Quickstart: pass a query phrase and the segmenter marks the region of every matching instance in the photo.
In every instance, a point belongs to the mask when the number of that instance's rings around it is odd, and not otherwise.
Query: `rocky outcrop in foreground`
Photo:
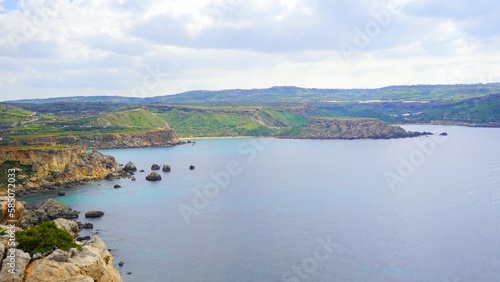
[[[399,126],[390,125],[382,121],[374,119],[341,119],[319,118],[311,118],[308,124],[303,127],[298,135],[293,136],[292,138],[307,139],[381,139],[416,137],[422,135],[429,135],[430,133],[422,132],[424,133],[407,131]]]
[[[96,151],[87,154],[85,148],[50,148],[39,147],[31,149],[0,147],[0,160],[13,162],[16,170],[16,190],[18,194],[24,194],[52,189],[78,185],[94,181],[105,179],[115,179],[127,176],[123,171],[119,163],[112,156],[108,156]],[[0,188],[5,185],[0,183]],[[5,191],[1,188],[0,193]]]
[[[51,282],[55,281],[88,282],[120,282],[122,279],[118,271],[113,265],[113,258],[109,251],[107,246],[99,237],[95,236],[83,242],[77,242],[81,247],[81,252],[75,248],[65,251],[58,249],[42,254],[30,254],[20,249],[16,249],[14,253],[16,258],[15,270],[13,270],[8,256],[11,252],[8,237],[3,236],[0,240],[0,281],[5,282]],[[53,220],[59,229],[63,229],[67,231],[74,237],[78,236],[78,224],[74,221],[57,217],[66,215],[72,212],[72,209],[66,205],[56,200],[48,199],[33,211],[25,210],[23,204],[19,202],[19,209],[22,214],[20,221],[38,216],[41,220],[36,222],[39,223],[42,221]],[[5,201],[0,201],[0,210],[2,210],[9,204]],[[4,225],[0,225],[0,230],[5,230],[10,228]],[[77,216],[79,212],[75,212]]]
[[[84,243],[81,252],[71,248],[68,252],[60,250],[56,250],[51,254],[44,258],[36,260],[28,265],[25,272],[25,282],[79,281],[117,282],[122,281],[120,274],[113,265],[113,258],[109,252],[107,246],[98,236],[94,236],[92,239]]]

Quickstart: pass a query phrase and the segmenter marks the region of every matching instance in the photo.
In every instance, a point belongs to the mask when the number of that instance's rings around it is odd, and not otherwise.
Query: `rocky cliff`
[[[95,134],[81,135],[53,136],[54,135],[41,136],[37,136],[29,138],[17,139],[12,139],[8,140],[9,145],[23,146],[44,145],[68,145],[81,146],[93,149],[123,148],[153,147],[175,145],[181,143],[178,138],[174,129],[160,129],[160,130],[140,132],[124,133]]]
[[[114,157],[104,155],[96,151],[89,153],[83,147],[75,148],[49,148],[39,147],[29,149],[0,147],[0,164],[3,173],[9,169],[15,169],[15,186],[17,195],[68,186],[72,186],[98,180],[106,179],[113,179],[126,176],[121,167]],[[6,194],[7,182],[5,173],[2,177],[0,185],[0,194]]]
[[[400,127],[391,125],[379,120],[373,119],[342,119],[320,118],[311,118],[308,124],[306,124],[294,138],[309,139],[384,139],[401,138],[414,137],[422,135],[426,135],[430,133],[413,132],[407,131]]]

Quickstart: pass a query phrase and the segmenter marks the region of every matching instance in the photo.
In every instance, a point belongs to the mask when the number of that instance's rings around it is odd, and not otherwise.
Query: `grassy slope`
[[[161,128],[165,127],[165,120],[161,117],[149,111],[142,109],[134,109],[136,110],[123,111],[104,115],[96,120],[93,124],[100,126],[114,126],[126,128],[131,128],[150,129]]]
[[[206,136],[234,136],[257,135],[267,135],[271,134],[271,130],[267,127],[261,124],[254,119],[254,115],[250,112],[246,111],[238,112],[232,112],[220,111],[216,109],[173,109],[160,114],[171,127],[174,128],[180,137],[197,136],[201,137]]]

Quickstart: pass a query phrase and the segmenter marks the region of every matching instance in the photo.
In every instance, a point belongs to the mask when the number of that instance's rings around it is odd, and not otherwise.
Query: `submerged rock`
[[[162,179],[160,174],[159,176],[159,174],[155,172],[151,172],[147,177],[146,175],[146,180],[151,181],[158,181]]]

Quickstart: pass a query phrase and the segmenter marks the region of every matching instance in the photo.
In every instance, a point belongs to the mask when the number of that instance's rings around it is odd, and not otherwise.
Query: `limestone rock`
[[[83,245],[81,252],[73,250],[66,252],[59,250],[54,251],[52,254],[45,258],[37,260],[29,265],[25,280],[27,282],[47,282],[58,281],[85,282],[89,281],[104,282],[120,282],[122,279],[119,273],[113,265],[113,258],[109,252],[105,243],[98,237],[96,236]],[[57,262],[61,260],[64,262]]]
[[[21,201],[16,201],[14,217],[12,219],[11,215],[12,214],[8,212],[9,208],[8,206],[10,202],[8,197],[0,197],[0,224],[3,225],[7,223],[7,220],[20,220],[25,210],[24,205]]]
[[[5,282],[19,282],[24,281],[25,275],[25,270],[31,258],[29,254],[24,252],[20,249],[16,249],[14,253],[16,262],[15,265],[14,273],[9,273],[8,270],[12,268],[9,266],[10,260],[9,256],[11,252],[7,251],[7,257],[3,260],[2,267],[0,274],[0,281]]]
[[[79,230],[77,222],[74,221],[61,218],[58,218],[54,220],[58,228],[63,229],[69,232],[74,238],[78,236]]]
[[[146,180],[151,181],[158,181],[162,179],[160,175],[159,174],[155,172],[151,172],[147,177],[146,175]]]
[[[96,218],[100,217],[104,215],[104,212],[100,211],[89,211],[85,213],[85,217],[88,218]]]
[[[78,218],[79,212],[74,210],[65,204],[61,202],[51,198],[46,200],[39,206],[35,210],[31,211],[27,211],[23,214],[23,218],[20,224],[21,227],[26,227],[32,224],[38,224],[47,221],[57,219],[57,218],[72,219]]]
[[[5,246],[3,243],[0,243],[0,259],[4,257],[5,251],[6,251]]]
[[[110,179],[117,179],[125,176],[121,167],[114,157],[104,155],[96,150],[88,154],[83,146],[76,148],[61,148],[14,150],[9,150],[0,148],[0,160],[11,160],[32,168],[30,170],[17,172],[16,177],[20,178],[16,186],[18,194],[33,192],[77,185],[87,183],[91,181],[104,179],[106,177]]]
[[[137,169],[135,165],[134,166],[133,162],[129,161],[125,166],[123,169],[124,171],[129,172],[133,172],[137,171]]]

